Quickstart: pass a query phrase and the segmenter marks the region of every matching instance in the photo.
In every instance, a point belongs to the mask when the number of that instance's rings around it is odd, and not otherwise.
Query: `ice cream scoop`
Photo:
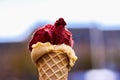
[[[32,45],[38,43],[36,42],[41,42],[45,43],[46,42],[50,42],[52,44],[62,44],[63,43],[72,47],[73,47],[73,45],[74,41],[73,41],[71,32],[65,27],[66,25],[66,23],[63,18],[59,18],[54,24],[55,25],[49,24],[48,24],[44,26],[39,28],[35,31],[31,40],[29,44],[29,48],[30,52],[32,49]]]
[[[53,31],[52,27],[53,29],[53,25],[49,24],[46,25],[37,29],[34,33],[31,40],[30,40],[29,44],[29,48],[30,52],[32,49],[32,45],[38,43],[36,42],[41,42],[45,43],[46,42],[50,42],[52,45],[54,40],[53,39],[52,31]]]
[[[66,25],[66,23],[63,18],[59,18],[55,23],[54,25],[53,32],[53,36],[54,40],[53,44],[62,44],[63,43],[72,47],[73,47],[73,42],[74,42],[72,38],[72,33],[65,27]]]

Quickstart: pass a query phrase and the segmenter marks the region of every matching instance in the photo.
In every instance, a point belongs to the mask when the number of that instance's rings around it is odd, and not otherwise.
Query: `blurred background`
[[[38,80],[38,75],[37,70],[33,63],[32,62],[30,57],[30,53],[28,49],[28,44],[32,34],[35,29],[44,25],[49,24],[54,24],[54,23],[58,18],[63,17],[67,23],[67,28],[72,32],[74,41],[75,41],[74,48],[75,52],[78,57],[78,59],[74,66],[69,73],[68,80],[120,80],[120,25],[120,21],[119,0],[0,0],[0,80]]]

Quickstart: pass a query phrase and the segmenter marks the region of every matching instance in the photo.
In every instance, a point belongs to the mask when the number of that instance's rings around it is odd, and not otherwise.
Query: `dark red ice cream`
[[[73,41],[71,32],[65,27],[66,25],[66,23],[63,18],[59,18],[55,23],[54,25],[53,32],[53,36],[54,40],[53,44],[60,44],[64,43],[72,47],[73,47]]]
[[[65,44],[70,46],[73,47],[73,42],[75,41],[73,41],[71,32],[66,28],[65,27],[66,23],[63,18],[59,18],[55,23],[54,25],[48,24],[44,26],[39,28],[35,31],[31,40],[29,44],[29,48],[30,52],[32,49],[32,45],[38,42],[44,42],[42,43],[49,42],[52,44],[60,44],[65,43]]]

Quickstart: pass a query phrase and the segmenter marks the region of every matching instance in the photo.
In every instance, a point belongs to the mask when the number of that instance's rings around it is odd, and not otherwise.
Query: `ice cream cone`
[[[31,54],[31,58],[33,62],[33,64],[34,62],[37,68],[38,68],[39,76],[39,80],[67,80],[68,76],[68,72],[74,64],[77,59],[77,57],[75,55],[74,51],[71,47],[64,44],[58,45],[53,45],[49,43],[50,42],[44,43],[39,42],[37,43],[32,46],[33,48]]]
[[[55,23],[54,25],[49,24],[37,29],[34,33],[31,40],[30,41],[29,45],[29,49],[31,52],[31,58],[33,62],[36,66],[38,68],[39,76],[39,80],[67,80],[68,75],[68,71],[73,67],[76,60],[77,60],[77,56],[75,54],[74,50],[72,49],[74,41],[73,41],[72,37],[72,33],[65,27],[66,25],[66,23],[63,18],[59,18]]]
[[[69,72],[68,65],[69,63],[68,58],[66,54],[62,52],[50,52],[46,54],[41,57],[37,62],[37,66],[39,74],[39,80],[67,80],[68,76],[68,70]]]

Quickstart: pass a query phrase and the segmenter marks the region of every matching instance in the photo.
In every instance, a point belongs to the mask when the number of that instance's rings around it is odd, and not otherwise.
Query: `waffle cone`
[[[38,59],[37,64],[39,75],[39,80],[67,80],[68,76],[68,70],[69,72],[68,65],[68,61],[69,63],[68,58],[65,53],[61,52],[50,52],[46,54],[39,58],[41,59]]]

